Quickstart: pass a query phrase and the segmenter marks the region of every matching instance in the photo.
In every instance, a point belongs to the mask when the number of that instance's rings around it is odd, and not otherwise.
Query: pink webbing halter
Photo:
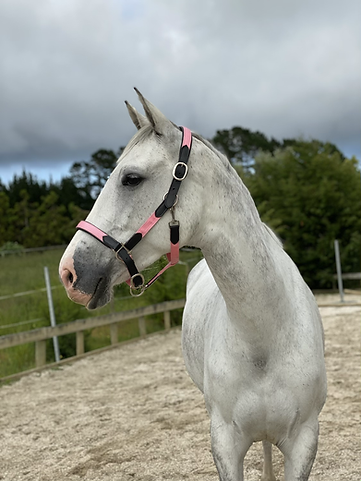
[[[77,225],[77,229],[87,232],[107,247],[111,249],[115,252],[117,258],[123,262],[126,266],[131,278],[126,281],[130,287],[130,293],[134,296],[140,296],[149,287],[169,268],[177,264],[179,260],[179,223],[174,217],[174,208],[178,198],[178,193],[181,183],[187,175],[188,171],[188,162],[191,150],[192,142],[192,134],[190,130],[185,127],[179,127],[182,131],[182,141],[179,154],[179,159],[173,169],[173,179],[169,189],[165,195],[163,201],[154,212],[126,243],[121,243],[94,225],[87,221],[82,221]],[[168,264],[149,281],[145,284],[144,276],[138,270],[131,255],[131,251],[156,224],[160,219],[170,209],[172,213],[172,220],[169,224],[170,232],[170,251],[167,255],[168,260]]]

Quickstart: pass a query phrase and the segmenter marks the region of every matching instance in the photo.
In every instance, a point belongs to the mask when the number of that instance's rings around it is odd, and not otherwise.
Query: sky
[[[356,0],[7,0],[0,0],[0,179],[6,183],[25,169],[43,180],[57,180],[67,175],[72,162],[89,159],[92,153],[101,148],[117,150],[128,142],[135,131],[124,104],[124,99],[141,109],[133,87],[137,88],[173,122],[186,126],[208,138],[213,137],[217,130],[241,126],[276,138],[299,137],[334,142],[346,156],[361,159],[361,2]]]

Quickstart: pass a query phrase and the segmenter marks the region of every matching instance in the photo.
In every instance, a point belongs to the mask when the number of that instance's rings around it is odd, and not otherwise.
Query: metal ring
[[[144,285],[139,288],[132,288],[134,287],[130,286],[130,293],[132,297],[139,297],[144,293],[145,289],[145,285]]]
[[[188,166],[186,163],[182,162],[177,162],[174,167],[173,170],[173,178],[178,181],[183,181],[186,177],[188,173]],[[185,167],[185,171],[183,177],[177,177],[176,174],[176,170],[179,165],[180,165]]]
[[[144,285],[145,281],[144,277],[141,273],[137,273],[133,275],[130,280],[130,287],[134,289],[141,289]],[[134,280],[136,277],[140,277],[142,282],[143,283],[138,286],[135,285]]]
[[[144,277],[141,273],[137,273],[132,276],[130,280],[130,293],[132,297],[140,297],[144,292],[146,287],[145,286],[145,282]],[[138,275],[141,279],[142,280],[142,284],[140,286],[136,287],[134,283],[134,278],[137,277]]]
[[[177,205],[178,201],[179,197],[178,199],[178,194],[176,194],[176,196],[174,204],[171,206],[174,207]],[[163,201],[165,201],[168,195],[168,191],[167,193],[165,193],[163,197]]]

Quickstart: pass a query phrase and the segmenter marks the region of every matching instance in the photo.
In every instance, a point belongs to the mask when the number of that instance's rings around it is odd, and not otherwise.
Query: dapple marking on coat
[[[196,246],[202,250],[204,258],[190,273],[187,285],[187,299],[183,317],[182,345],[185,363],[191,377],[203,394],[210,419],[212,453],[221,481],[243,481],[243,460],[252,443],[262,441],[264,450],[263,481],[275,481],[272,466],[272,443],[284,454],[285,481],[307,481],[317,452],[319,424],[318,417],[326,398],[323,330],[317,304],[295,265],[273,233],[262,222],[249,192],[226,158],[199,135],[193,134],[188,176],[183,182],[174,212],[180,224],[180,245]],[[138,92],[146,116],[141,115],[127,103],[130,115],[138,131],[128,145],[86,219],[124,243],[154,210],[169,187],[181,140],[181,131]],[[93,309],[110,302],[113,286],[126,281],[129,275],[125,265],[115,258],[114,254],[85,232],[77,231],[65,252],[59,267],[61,278],[71,299]],[[172,214],[168,212],[132,251],[132,257],[141,271],[169,251],[168,223]]]

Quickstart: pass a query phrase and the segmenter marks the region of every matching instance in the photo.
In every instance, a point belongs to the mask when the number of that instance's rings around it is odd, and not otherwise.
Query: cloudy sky
[[[101,148],[117,149],[126,143],[135,131],[123,102],[125,98],[139,108],[134,85],[178,125],[185,125],[209,138],[219,129],[240,125],[279,138],[300,136],[334,142],[347,156],[355,155],[361,160],[360,133],[361,110],[360,35],[361,3],[357,0],[0,0],[0,178],[6,182],[25,169],[46,180],[66,175],[71,164],[77,160],[88,159],[91,153]]]

